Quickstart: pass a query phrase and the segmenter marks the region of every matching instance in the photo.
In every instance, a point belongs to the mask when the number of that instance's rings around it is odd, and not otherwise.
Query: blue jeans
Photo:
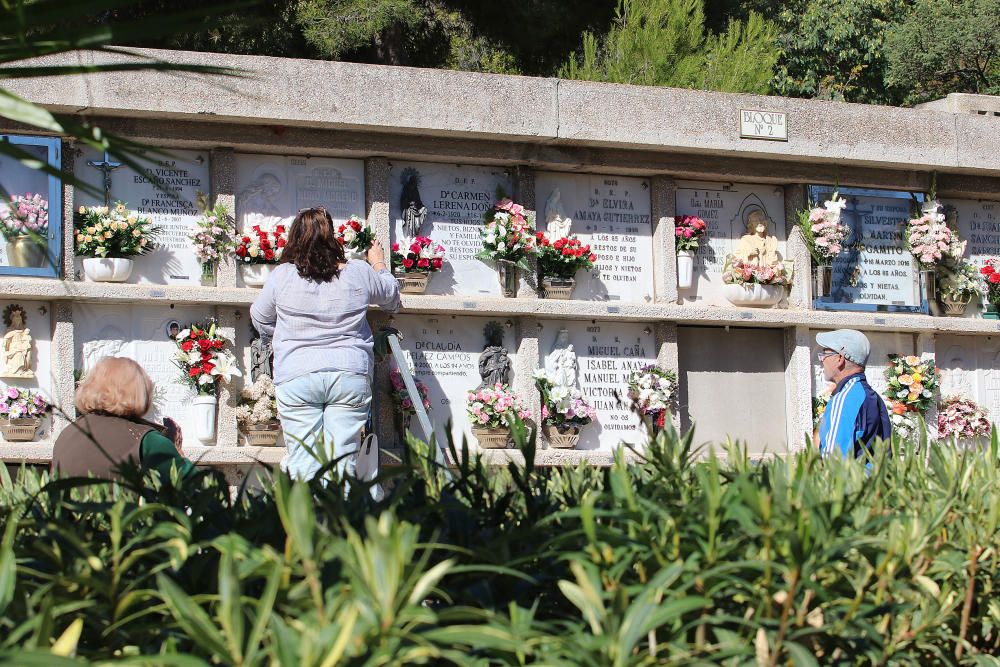
[[[369,377],[365,374],[346,371],[320,371],[304,375],[276,386],[276,395],[279,417],[284,431],[287,453],[281,463],[281,468],[294,478],[311,480],[324,465],[333,460],[337,460],[336,468],[341,475],[354,476],[361,432],[366,422],[372,397]]]

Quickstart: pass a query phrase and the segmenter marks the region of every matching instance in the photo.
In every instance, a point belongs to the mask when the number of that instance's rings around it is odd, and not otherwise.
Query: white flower
[[[232,376],[241,377],[242,374],[237,367],[235,358],[230,353],[226,352],[227,353],[217,354],[213,360],[215,365],[210,375],[221,377],[226,384],[230,381]]]
[[[505,243],[501,241],[501,242],[497,244],[497,251],[502,252],[506,250],[506,245]]]
[[[196,348],[191,351],[186,353],[181,353],[186,356],[186,363],[190,365],[197,365],[201,363],[201,352]]]
[[[357,233],[352,227],[347,227],[344,232],[343,236],[345,244],[349,244],[355,241],[357,237]]]
[[[190,334],[190,329],[183,329],[176,335],[175,339],[178,341],[182,341],[188,338]]]
[[[839,217],[841,211],[845,208],[847,203],[844,199],[838,197],[838,193],[834,193],[831,199],[823,203],[828,212],[835,213]]]

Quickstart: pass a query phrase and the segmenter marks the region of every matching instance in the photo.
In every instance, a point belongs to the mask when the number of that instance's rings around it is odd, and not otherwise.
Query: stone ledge
[[[594,466],[611,466],[614,461],[614,453],[609,450],[550,449],[537,449],[535,457],[535,465],[541,467],[572,467],[582,464]],[[512,462],[522,467],[525,461],[523,453],[518,449],[482,449],[476,448],[470,450],[470,457],[480,456],[486,466],[505,466]],[[402,457],[402,450],[388,449],[381,452],[381,466],[393,467]],[[626,450],[626,461],[633,462],[639,460],[631,450]]]
[[[257,464],[276,465],[285,454],[285,447],[243,447],[189,446],[185,448],[186,456],[199,465],[248,465]],[[46,464],[52,459],[53,443],[49,440],[19,443],[0,442],[0,460],[8,464],[28,463],[33,464]]]

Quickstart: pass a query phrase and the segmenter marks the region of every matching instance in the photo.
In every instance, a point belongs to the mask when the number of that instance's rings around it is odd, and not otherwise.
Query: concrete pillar
[[[931,361],[936,363],[936,335],[932,332],[923,332],[916,335],[916,354],[924,361]],[[928,437],[932,439],[937,439],[938,435],[937,424],[937,406],[940,402],[942,398],[938,389],[933,398],[932,407],[928,409],[924,416],[927,428]]]
[[[235,198],[235,177],[236,171],[235,152],[230,148],[217,147],[210,150],[210,180],[211,186],[210,201],[215,205],[220,203],[226,206],[228,213],[235,220],[236,207]],[[217,269],[216,285],[220,287],[237,287],[237,267],[234,260],[219,262]],[[235,221],[238,226],[240,221]]]
[[[365,215],[368,223],[373,229],[376,239],[381,242],[386,251],[388,260],[388,255],[391,251],[391,227],[389,197],[390,185],[389,183],[391,168],[387,159],[382,157],[373,157],[365,159]]]
[[[546,444],[541,436],[539,428],[541,423],[541,398],[534,381],[534,373],[540,363],[539,340],[540,333],[539,320],[535,317],[523,317],[514,322],[515,350],[513,381],[513,390],[521,395],[526,405],[531,411],[532,416],[530,420],[538,435],[536,448],[540,450],[546,448]]]
[[[217,421],[216,446],[223,447],[235,447],[238,443],[238,437],[236,417],[236,409],[240,396],[239,388],[242,384],[239,378],[233,378],[231,386],[220,382],[218,386],[217,401]],[[232,306],[218,306],[216,310],[217,333],[230,341],[236,341],[236,329],[238,318],[242,320],[242,315]],[[249,378],[243,379],[249,384]]]
[[[52,393],[51,398],[55,407],[52,417],[52,440],[75,416],[74,398],[75,392],[74,362],[75,358],[73,310],[72,301],[59,301],[51,303],[52,339],[50,365],[51,371]]]
[[[654,298],[656,302],[678,303],[676,252],[675,248],[674,219],[676,212],[676,182],[672,178],[665,176],[655,176],[651,179],[651,209],[654,275]]]
[[[811,439],[813,429],[812,422],[812,399],[813,395],[811,353],[812,355],[812,338],[808,327],[798,326],[784,329],[785,382],[786,416],[787,424],[787,448],[789,452],[803,449]]]
[[[67,180],[63,180],[62,189],[63,232],[62,263],[59,269],[64,279],[70,281],[77,281],[74,259],[74,212],[75,186]],[[73,139],[63,139],[62,144],[62,172],[69,177],[73,176],[75,162],[80,153]]]
[[[812,303],[811,284],[811,257],[801,231],[797,225],[798,213],[808,205],[807,186],[799,184],[784,185],[784,194],[786,229],[786,259],[790,259],[793,263],[793,280],[788,299],[791,307],[806,309],[811,308]]]
[[[381,450],[396,449],[396,434],[394,426],[394,408],[391,398],[390,372],[395,365],[390,354],[383,362],[376,365],[372,383],[372,403],[370,408],[372,416],[372,427],[378,438]],[[392,326],[391,314],[380,311],[374,311],[369,314],[369,323],[374,334],[386,326]],[[419,433],[415,419],[411,423],[415,433]]]
[[[542,229],[539,224],[535,191],[535,175],[533,169],[519,165],[513,170],[512,179],[514,192],[512,196],[515,202],[522,205],[525,210],[525,216],[534,223],[536,229]],[[538,298],[537,263],[533,257],[528,257],[528,263],[531,268],[528,272],[522,274],[517,297],[522,298],[534,299]]]
[[[679,383],[680,377],[678,339],[678,328],[675,322],[657,322],[653,329],[655,342],[657,349],[657,365],[666,370],[674,371],[678,378],[678,391],[675,400],[679,400]],[[676,428],[680,430],[680,415],[679,410],[675,408],[671,414],[671,421]]]

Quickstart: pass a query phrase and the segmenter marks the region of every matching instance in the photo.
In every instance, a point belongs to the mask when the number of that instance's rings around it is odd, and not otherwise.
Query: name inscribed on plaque
[[[782,141],[787,141],[787,115],[783,112],[741,109],[739,113],[740,123],[740,138]]]
[[[985,265],[985,261],[990,258],[1000,256],[1000,202],[994,201],[960,200],[943,201],[946,207],[946,213],[955,215],[960,237],[967,241],[966,257],[979,268]]]
[[[150,254],[138,258],[128,283],[200,284],[201,267],[188,238],[192,228],[200,213],[196,204],[198,192],[210,194],[208,154],[196,151],[170,150],[169,155],[141,161],[143,168],[139,173],[124,165],[111,172],[111,199],[124,201],[129,208],[152,218],[156,226],[160,229],[154,249]],[[102,160],[102,154],[87,147],[80,159],[75,161],[74,172],[77,177],[103,192],[103,174],[88,164],[88,160]],[[77,189],[74,209],[84,205],[104,205],[103,197],[96,197]]]
[[[911,254],[905,249],[904,229],[911,216],[909,199],[844,194],[847,204],[841,215],[841,222],[850,229],[845,241],[845,250],[834,260],[831,293],[826,301],[834,303],[851,303],[915,307],[920,303]]]
[[[392,221],[392,241],[403,244],[416,235],[429,237],[446,248],[445,260],[442,270],[433,274],[427,290],[427,294],[500,295],[496,268],[474,257],[482,248],[479,230],[483,224],[483,215],[495,205],[498,187],[508,196],[512,196],[512,182],[508,173],[499,168],[425,163],[394,164],[390,176],[390,217]]]
[[[549,236],[568,223],[568,232],[590,246],[597,259],[594,272],[577,272],[573,298],[583,300],[649,301],[653,298],[652,231],[649,182],[645,179],[629,177],[541,172],[536,175],[536,199],[538,206],[537,230],[547,232]]]

